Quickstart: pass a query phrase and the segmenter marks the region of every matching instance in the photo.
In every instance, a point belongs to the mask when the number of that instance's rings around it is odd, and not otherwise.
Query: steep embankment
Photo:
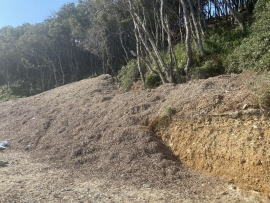
[[[22,150],[27,150],[29,154],[37,160],[52,163],[59,167],[63,167],[72,170],[79,170],[90,177],[106,178],[118,181],[123,181],[138,187],[146,183],[151,183],[151,187],[162,188],[174,187],[181,191],[193,191],[196,187],[196,193],[199,197],[214,194],[214,190],[220,183],[213,179],[207,179],[211,184],[207,189],[200,186],[206,181],[205,177],[186,168],[180,162],[192,168],[217,174],[244,187],[270,194],[269,164],[270,144],[268,133],[269,119],[264,117],[259,111],[251,109],[251,99],[250,95],[241,82],[241,75],[223,76],[190,82],[186,84],[178,85],[166,84],[154,90],[145,90],[120,94],[110,75],[104,75],[97,78],[63,86],[33,97],[21,99],[0,104],[0,139],[7,140],[11,143],[11,149]],[[168,108],[176,110],[176,114],[170,118]],[[169,147],[179,159],[174,156]],[[164,140],[166,146],[160,138]]]
[[[191,168],[208,172],[215,174],[239,185],[243,188],[255,190],[270,195],[270,119],[259,109],[252,109],[252,97],[249,92],[243,85],[243,76],[221,76],[185,85],[182,88],[171,91],[167,98],[169,103],[162,106],[170,104],[180,111],[170,120],[165,118],[153,123],[153,127],[156,129],[157,133],[172,150],[177,157],[186,165]],[[183,95],[183,99],[179,101],[175,100],[175,95]],[[186,92],[185,96],[182,92]]]
[[[232,113],[212,116],[202,116],[195,118],[186,117],[184,118],[179,117],[174,119],[171,123],[160,127],[158,133],[162,138],[171,148],[175,155],[180,158],[183,164],[191,168],[216,174],[245,189],[250,189],[264,193],[269,194],[270,190],[270,156],[269,152],[270,138],[270,123],[268,118],[261,116],[259,111],[246,110]]]

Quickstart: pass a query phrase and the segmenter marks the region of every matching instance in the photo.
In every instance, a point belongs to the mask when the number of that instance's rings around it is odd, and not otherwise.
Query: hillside
[[[167,198],[171,198],[171,202],[195,202],[253,202],[270,194],[269,175],[270,168],[269,159],[270,152],[269,119],[263,115],[259,109],[253,109],[251,93],[245,86],[241,75],[224,75],[204,80],[198,80],[179,85],[169,84],[162,85],[156,89],[138,90],[121,94],[110,75],[103,75],[93,79],[87,79],[51,90],[35,96],[6,102],[0,104],[0,140],[8,140],[10,147],[0,154],[0,159],[10,159],[10,164],[4,168],[0,168],[0,174],[5,184],[0,184],[0,191],[1,200],[8,202],[23,200],[28,203],[31,199],[37,201],[41,193],[36,187],[31,194],[19,197],[15,194],[23,193],[31,186],[31,177],[36,179],[32,184],[37,185],[41,184],[48,188],[51,182],[43,182],[45,173],[51,170],[52,180],[55,185],[54,192],[58,192],[55,198],[45,192],[43,201],[62,202],[64,198],[59,183],[80,182],[69,187],[81,187],[82,182],[89,185],[95,180],[99,183],[99,190],[111,198],[95,200],[99,202],[141,202],[141,196],[147,202],[167,202]],[[6,173],[10,179],[14,176],[13,172],[22,166],[27,171],[39,164],[45,164],[47,169],[42,177],[38,175],[42,168],[29,172],[31,176],[18,191],[5,186],[11,182],[4,178]],[[129,191],[125,197],[120,191],[133,190],[133,198]],[[92,201],[85,194],[80,202]],[[72,202],[79,196],[79,192],[68,199]],[[222,180],[205,172],[218,175]],[[52,178],[63,176],[63,170],[66,178]],[[14,160],[21,160],[21,162],[14,164]],[[147,194],[141,192],[143,187]]]

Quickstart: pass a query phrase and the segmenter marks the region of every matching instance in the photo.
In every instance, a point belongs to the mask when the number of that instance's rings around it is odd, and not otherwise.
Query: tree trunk
[[[197,39],[197,43],[200,51],[200,55],[203,57],[204,56],[204,52],[201,38],[200,34],[200,30],[198,24],[197,19],[195,15],[195,10],[194,12],[193,4],[191,0],[186,0],[188,1],[191,14],[193,22],[195,29],[195,31]]]
[[[128,54],[125,47],[123,42],[122,33],[123,33],[119,27],[119,37],[121,45],[125,53],[126,57],[125,58],[127,64],[129,60]]]
[[[179,14],[179,19],[178,17],[179,23],[179,27],[180,33],[181,43],[184,44],[184,36],[182,30],[182,22],[181,17],[182,19],[182,14],[181,1],[179,0],[179,9],[178,7],[179,11],[178,10]]]
[[[164,0],[160,0],[161,5],[160,6],[160,15],[162,28],[167,34],[168,48],[168,52],[170,59],[170,64],[168,74],[168,78],[169,78],[171,83],[175,82],[174,81],[173,74],[173,60],[172,58],[173,50],[171,38],[171,34],[168,20],[167,16],[164,16]]]
[[[202,31],[203,36],[205,35],[205,31],[207,31],[207,29],[204,13],[201,11],[203,10],[201,0],[198,0],[198,4],[199,8],[198,9],[198,13],[199,19],[198,19],[201,31]]]
[[[192,57],[191,40],[191,31],[189,18],[189,14],[187,8],[187,6],[185,0],[180,0],[182,5],[184,17],[186,32],[186,36],[185,43],[187,54],[187,62],[186,66],[184,70],[185,70],[187,77],[189,74],[192,62]]]
[[[159,52],[155,42],[148,29],[145,25],[145,24],[144,20],[141,20],[141,18],[136,12],[130,0],[128,0],[128,8],[130,13],[133,20],[134,25],[135,29],[137,29],[139,36],[139,37],[148,53],[152,59],[154,63],[157,68],[159,75],[163,83],[166,83],[167,81],[168,80],[164,77],[161,69],[160,66],[160,64],[167,74],[168,72],[168,68],[164,62]],[[148,44],[148,40],[149,41],[154,52],[156,56],[156,57],[153,54]],[[145,15],[143,17],[145,20]]]
[[[235,10],[233,9],[232,8],[230,4],[229,0],[224,0],[224,1],[226,5],[229,9],[231,13],[235,19],[238,23],[242,30],[243,32],[245,30],[244,27],[243,23],[241,19],[237,14]]]
[[[150,56],[156,67],[158,72],[158,74],[160,77],[163,83],[167,83],[167,81],[164,77],[160,68],[159,64],[157,60],[153,54],[151,50],[146,41],[142,35],[140,28],[137,26],[136,22],[134,22],[135,24],[135,29],[137,29],[139,36],[139,38],[143,44],[145,48]]]
[[[140,42],[137,31],[135,29],[136,44],[137,58],[137,62],[138,68],[142,82],[145,87],[145,78],[141,67],[140,56]]]

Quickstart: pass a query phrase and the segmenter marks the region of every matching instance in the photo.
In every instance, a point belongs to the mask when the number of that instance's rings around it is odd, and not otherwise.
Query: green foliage
[[[10,100],[16,99],[17,98],[21,98],[21,96],[19,95],[14,95],[12,92],[11,88],[7,89],[7,87],[5,86],[1,86],[0,89],[0,102],[4,102]]]
[[[207,54],[228,54],[232,52],[230,51],[240,45],[242,40],[246,35],[246,33],[243,33],[241,29],[237,28],[231,29],[225,28],[221,26],[218,26],[209,31],[204,41],[204,48]]]
[[[199,62],[198,68],[195,68],[194,77],[198,78],[205,78],[214,76],[222,74],[226,71],[224,67],[227,67],[230,60],[228,57],[234,49],[238,47],[241,43],[243,39],[246,35],[239,27],[231,29],[225,28],[221,26],[217,26],[208,32],[208,34],[204,41],[204,47],[206,54],[206,58],[203,63]]]
[[[146,82],[146,87],[151,88],[153,88],[157,87],[162,84],[160,77],[157,75],[152,73],[150,74],[146,77],[145,84]]]
[[[3,86],[1,86],[0,89],[0,102],[4,102],[9,100],[8,95],[9,95],[7,89]]]
[[[184,69],[184,68],[186,64],[187,57],[185,47],[183,44],[180,43],[178,44],[174,47],[174,49],[177,61],[178,66],[180,69]]]
[[[251,69],[257,71],[270,71],[270,32],[269,34],[270,26],[270,2],[267,0],[260,0],[257,5],[255,9],[255,20],[249,30],[249,35],[242,42],[240,46],[236,48],[228,58],[229,64],[228,62],[228,67],[227,72],[230,73],[232,72],[237,73],[241,72],[245,69]]]
[[[173,68],[173,76],[175,80],[175,81],[179,79],[181,80],[178,82],[182,82],[186,80],[186,79],[184,76],[180,75],[180,78],[178,78],[177,71],[179,72],[183,72],[186,64],[187,58],[186,50],[185,49],[185,45],[181,43],[178,43],[173,47],[177,65],[177,70],[176,67],[175,60],[174,61],[174,56],[171,57],[173,57],[172,61],[172,65],[170,58],[169,53],[164,52],[166,51],[161,51],[161,56],[166,65],[169,67],[171,66],[175,68]],[[150,79],[149,83],[151,83],[149,87],[149,88],[153,88],[158,86],[162,84],[160,81],[160,77],[155,75],[156,76],[152,76],[152,74],[149,79]],[[156,84],[151,85],[153,79],[153,82],[155,82],[152,77],[156,77]],[[152,63],[153,67],[151,68],[155,69],[154,63],[153,65]]]
[[[42,92],[40,85],[37,83],[35,83],[27,84],[27,82],[20,80],[18,80],[13,83],[12,82],[7,90],[7,86],[1,86],[0,89],[0,102],[2,102],[18,98],[26,97],[37,94]]]
[[[184,44],[179,43],[174,46],[175,57],[176,55],[177,64],[180,69],[184,69],[184,68],[186,64],[187,57],[185,48]],[[170,62],[169,54],[163,52],[162,55],[162,57],[165,63],[169,66],[169,60]]]
[[[167,107],[166,110],[167,115],[171,117],[171,116],[176,114],[177,112],[175,108],[173,107]]]
[[[15,95],[19,97],[28,96],[30,95],[30,93],[27,88],[27,83],[23,81],[17,81],[13,83],[10,86],[10,93],[11,95]]]
[[[133,82],[137,81],[140,75],[138,69],[136,60],[131,60],[127,65],[122,67],[120,71],[119,69],[118,75],[118,79],[120,83],[120,88],[122,92],[125,92],[130,90],[133,84]]]
[[[200,66],[196,67],[192,72],[192,78],[201,79],[205,79],[209,77],[213,77],[224,73],[224,68],[222,65],[222,61],[217,58],[213,59],[215,60],[210,59],[206,60],[202,62],[201,62]]]

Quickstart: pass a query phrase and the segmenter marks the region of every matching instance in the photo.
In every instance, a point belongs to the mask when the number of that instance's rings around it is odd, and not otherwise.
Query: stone
[[[0,160],[0,166],[6,166],[4,165],[8,164],[8,162]]]
[[[257,159],[255,162],[256,165],[262,165],[262,163],[260,159]]]
[[[151,185],[149,184],[143,184],[143,187],[146,188],[151,188]]]
[[[245,159],[241,159],[240,162],[242,164],[246,163],[246,160]]]
[[[242,108],[243,110],[247,108],[248,106],[248,104],[244,104]]]

